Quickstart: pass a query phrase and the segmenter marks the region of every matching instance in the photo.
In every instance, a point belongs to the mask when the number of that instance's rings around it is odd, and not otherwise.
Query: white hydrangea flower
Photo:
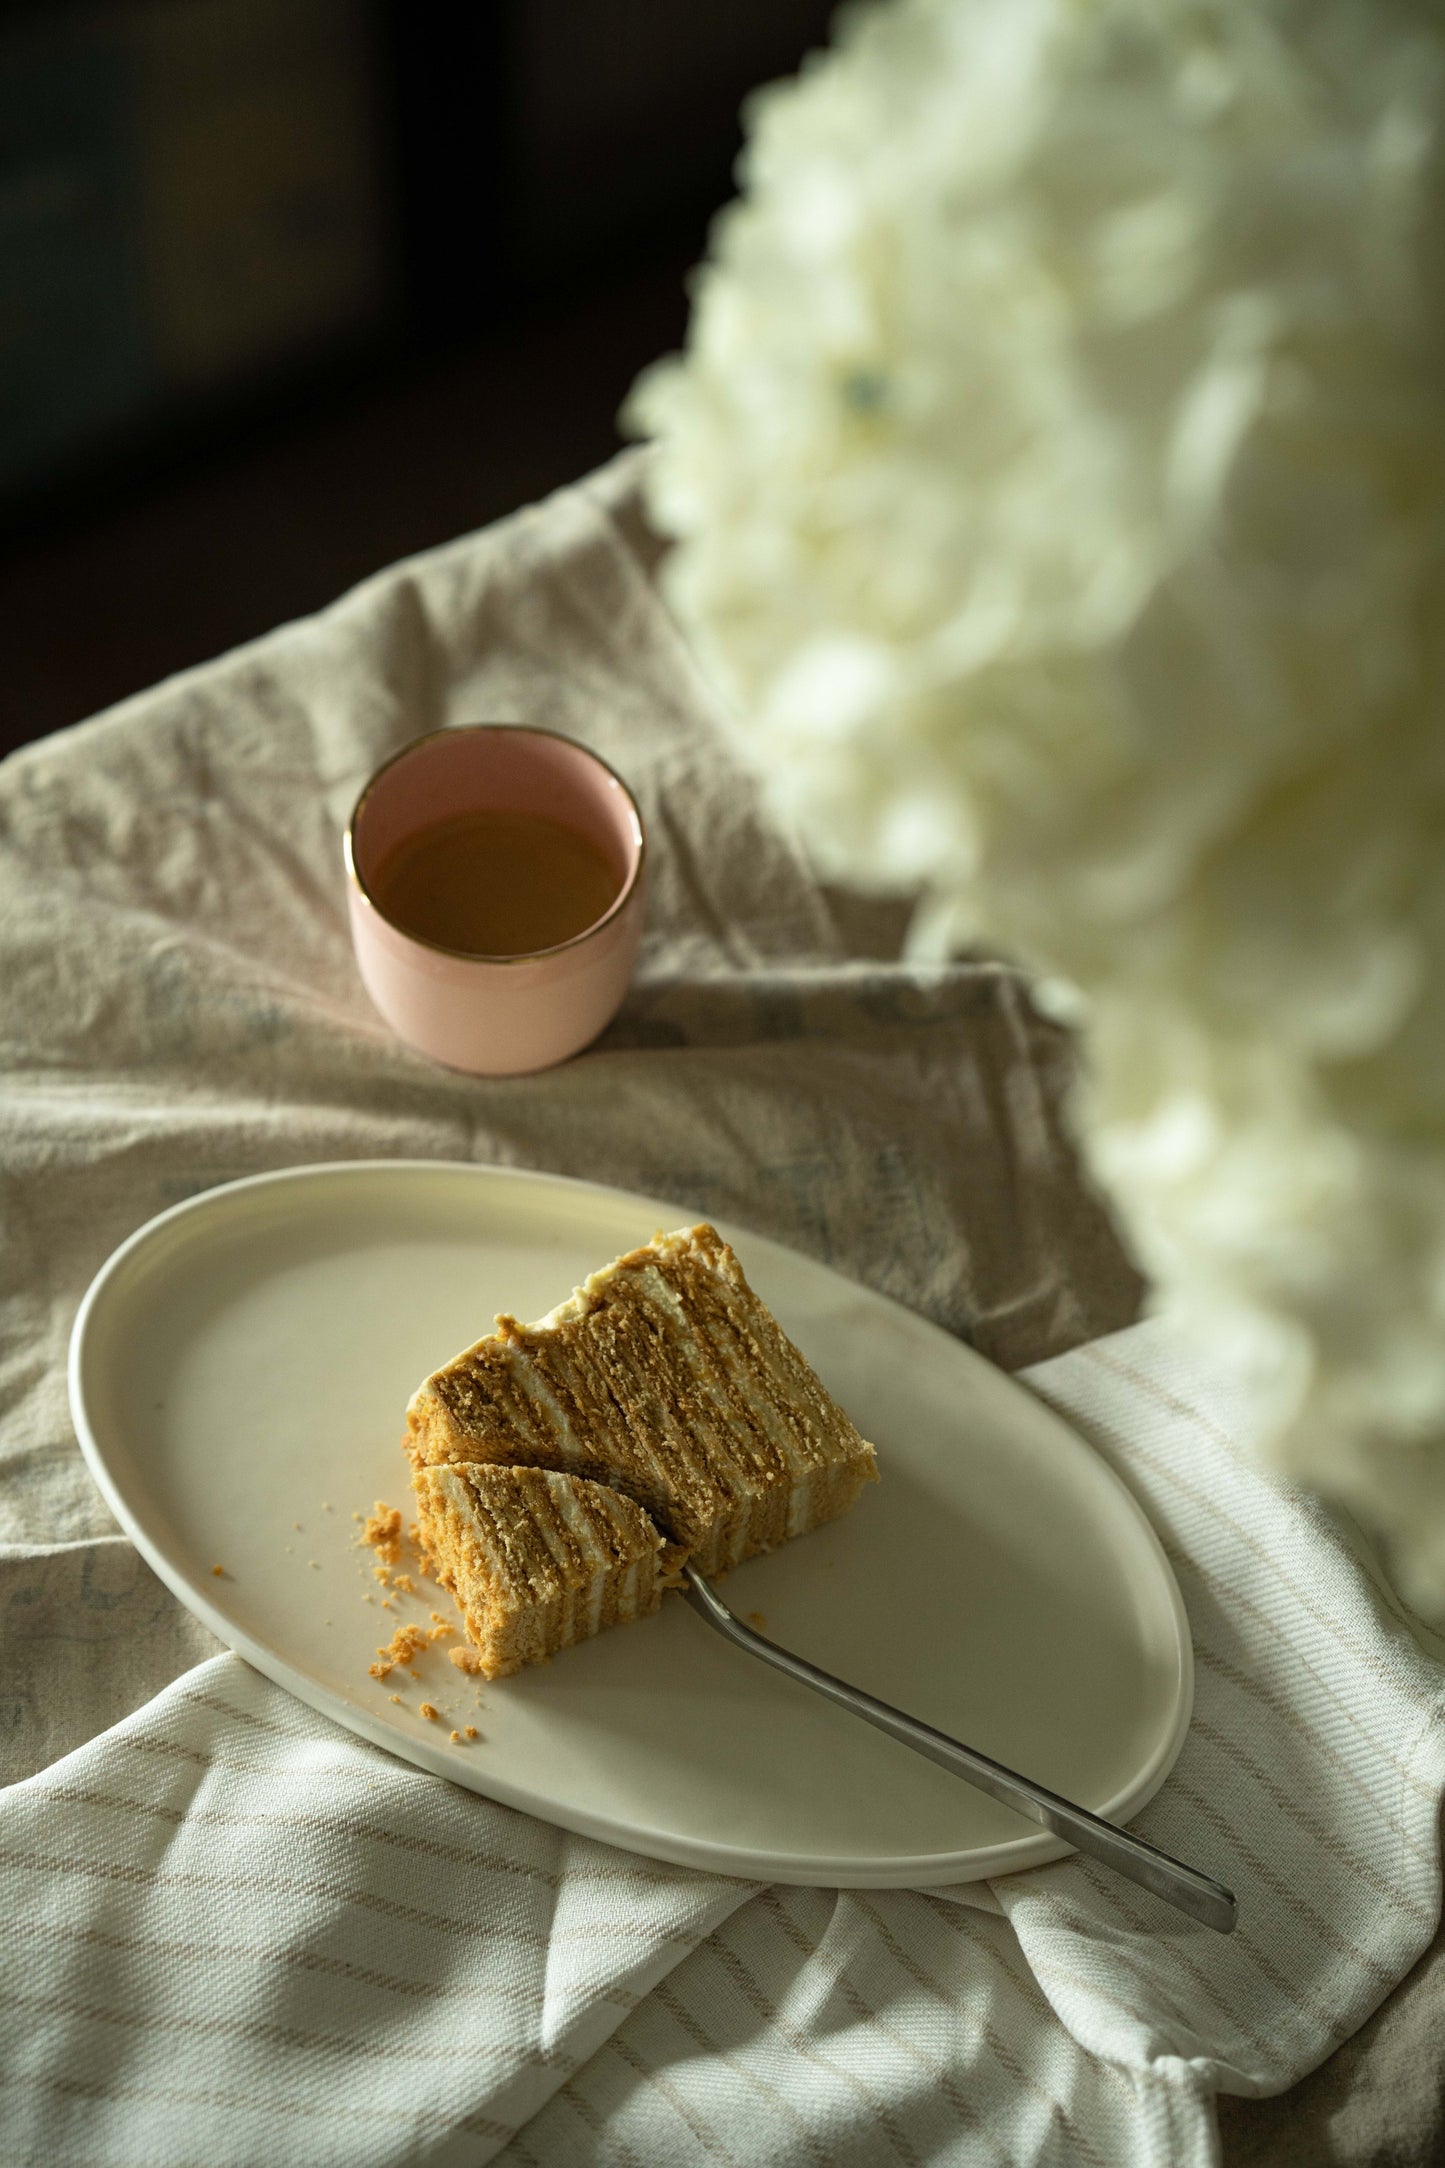
[[[834,49],[753,102],[741,200],[724,215],[698,286],[688,355],[645,378],[632,417],[659,441],[650,483],[657,522],[678,538],[668,585],[776,797],[836,875],[927,892],[930,939],[989,941],[1033,965],[1091,1020],[1083,1138],[1162,1287],[1267,1362],[1280,1456],[1293,1471],[1350,1499],[1391,1536],[1407,1593],[1445,1614],[1445,126],[1445,18],[1420,0],[901,0],[846,19]]]

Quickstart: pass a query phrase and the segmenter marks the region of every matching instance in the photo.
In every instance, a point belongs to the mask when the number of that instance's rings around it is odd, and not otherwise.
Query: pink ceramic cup
[[[441,729],[414,741],[380,768],[362,791],[345,836],[351,932],[362,979],[378,1011],[404,1041],[440,1063],[472,1074],[497,1076],[530,1072],[556,1064],[586,1046],[613,1017],[622,1001],[635,961],[643,921],[645,838],[638,808],[624,783],[597,755],[559,734],[523,726],[485,724]],[[399,844],[443,819],[482,810],[520,812],[548,817],[582,832],[601,848],[617,872],[617,895],[602,917],[563,944],[529,954],[489,958],[438,947],[391,924],[374,901],[368,879]]]

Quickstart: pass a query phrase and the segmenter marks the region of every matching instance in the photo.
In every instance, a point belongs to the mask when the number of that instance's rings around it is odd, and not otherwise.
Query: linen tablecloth
[[[981,959],[923,971],[899,961],[900,913],[825,892],[758,802],[662,605],[630,458],[530,513],[378,577],[332,609],[15,757],[0,770],[4,1247],[0,1259],[5,1789],[0,1814],[9,1961],[0,1980],[0,2103],[6,2160],[107,2162],[1196,2162],[1267,2160],[1427,2161],[1439,2140],[1438,1817],[1445,1772],[1445,1679],[1350,1527],[1264,1478],[1248,1458],[1248,1406],[1159,1323],[1130,1326],[1141,1292],[1100,1207],[1078,1178],[1058,1112],[1070,1050],[1006,967]],[[397,1155],[536,1166],[680,1198],[822,1257],[959,1331],[1054,1402],[1127,1477],[1163,1537],[1188,1604],[1199,1666],[1195,1720],[1177,1769],[1136,1826],[1237,1883],[1244,1923],[1226,1943],[1080,1861],[938,1893],[767,1890],[632,1859],[452,1788],[341,1733],[222,1652],[118,1537],[73,1444],[64,1392],[64,1346],[81,1292],[112,1246],[158,1209],[228,1177],[311,1161]],[[634,783],[653,839],[650,925],[633,994],[595,1050],[547,1076],[485,1083],[437,1071],[396,1045],[368,1007],[350,961],[337,837],[364,775],[420,730],[481,718],[540,722],[591,742]]]

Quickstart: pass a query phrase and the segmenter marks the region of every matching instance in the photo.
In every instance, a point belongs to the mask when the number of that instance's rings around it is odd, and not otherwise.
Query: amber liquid
[[[386,856],[368,883],[374,899],[386,918],[403,931],[442,948],[482,956],[516,956],[554,947],[573,939],[606,913],[620,891],[619,873],[598,845],[574,829],[542,816],[520,812],[482,811],[454,816],[415,834]]]

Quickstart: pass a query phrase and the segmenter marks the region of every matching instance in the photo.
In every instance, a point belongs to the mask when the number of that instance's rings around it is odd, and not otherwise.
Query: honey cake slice
[[[751,1288],[733,1251],[710,1225],[703,1224],[657,1237],[594,1274],[570,1298],[533,1326],[498,1316],[496,1330],[432,1375],[413,1397],[408,1413],[408,1445],[415,1468],[468,1462],[559,1469],[613,1487],[641,1506],[670,1540],[669,1567],[688,1557],[704,1573],[718,1572],[843,1514],[876,1474],[874,1453]]]
[[[472,1464],[423,1467],[415,1472],[419,1537],[431,1556],[437,1577],[454,1595],[484,1675],[497,1680],[609,1627],[656,1612],[665,1583],[660,1563],[665,1543],[646,1514],[628,1498],[605,1486],[548,1469]]]

